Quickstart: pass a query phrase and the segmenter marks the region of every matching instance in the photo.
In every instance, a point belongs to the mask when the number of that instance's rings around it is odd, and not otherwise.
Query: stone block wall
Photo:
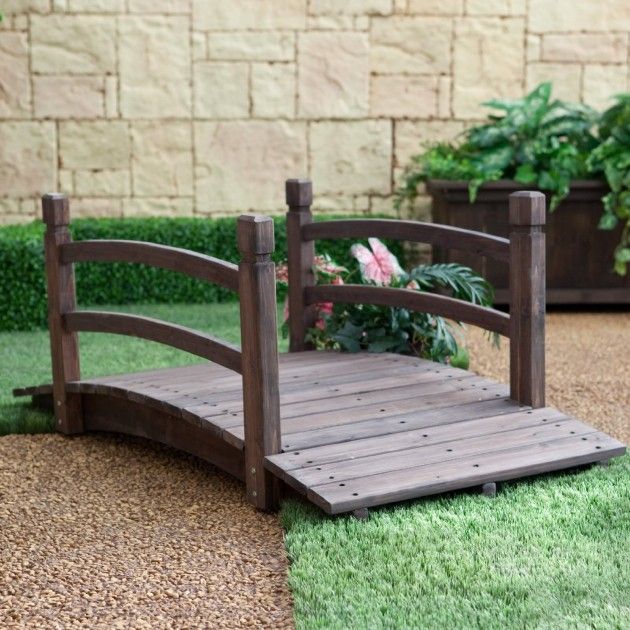
[[[630,13],[626,0],[291,0],[0,0],[5,19],[0,25],[0,223],[30,220],[38,215],[37,196],[55,188],[74,196],[74,215],[222,215],[251,211],[274,213],[283,211],[283,180],[291,175],[314,178],[318,208],[328,211],[392,212],[391,195],[402,168],[422,142],[450,138],[485,114],[479,102],[494,97],[516,97],[546,78],[554,81],[557,95],[603,107],[611,95],[628,89]]]

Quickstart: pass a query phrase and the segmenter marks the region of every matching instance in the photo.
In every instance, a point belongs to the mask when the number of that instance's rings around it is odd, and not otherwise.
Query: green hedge
[[[233,293],[220,287],[165,270],[123,263],[81,263],[76,266],[78,302],[82,305],[148,303],[204,303],[234,299]],[[46,326],[46,293],[43,263],[43,223],[35,222],[31,224],[3,226],[0,231],[0,331],[30,330]],[[236,218],[209,219],[191,218],[130,218],[126,219],[78,219],[72,222],[71,229],[74,240],[115,238],[147,241],[185,248],[205,253],[229,261],[238,262],[239,257],[236,245]],[[318,241],[318,253],[327,253],[340,264],[350,265],[349,240]],[[275,261],[286,259],[286,237],[284,217],[276,217],[275,222],[276,244]],[[403,251],[399,243],[387,243],[403,262]],[[318,217],[319,221],[331,217]]]

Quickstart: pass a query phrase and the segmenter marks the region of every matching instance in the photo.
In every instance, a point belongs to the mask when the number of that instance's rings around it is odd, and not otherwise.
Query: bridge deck
[[[388,354],[343,354],[316,352],[280,355],[282,453],[267,458],[267,469],[329,513],[339,513],[437,493],[567,468],[606,459],[625,453],[624,445],[596,429],[552,408],[534,409],[519,406],[509,399],[507,387],[473,373],[410,357]],[[241,377],[213,363],[85,380],[69,384],[68,389],[83,394],[87,429],[108,429],[161,439],[161,433],[172,430],[164,422],[148,430],[152,415],[179,419],[181,436],[162,440],[198,454],[242,478],[244,440]],[[41,395],[50,391],[46,386],[16,390],[16,395]],[[133,406],[117,407],[114,399],[126,400]],[[204,450],[200,444],[206,435],[209,446]],[[104,420],[104,416],[126,416]],[[183,438],[188,425],[188,440]]]

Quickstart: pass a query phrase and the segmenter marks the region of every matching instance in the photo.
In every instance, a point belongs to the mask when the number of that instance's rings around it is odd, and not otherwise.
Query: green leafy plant
[[[396,195],[395,205],[399,209],[404,205],[412,205],[418,194],[418,186],[429,179],[468,180],[470,201],[474,202],[479,187],[485,183],[501,179],[510,179],[551,192],[550,210],[554,211],[562,199],[568,195],[571,181],[582,178],[606,178],[612,191],[604,199],[604,215],[600,224],[601,229],[613,229],[619,220],[628,221],[630,178],[630,95],[619,96],[615,105],[600,115],[587,105],[568,103],[551,98],[551,83],[542,83],[524,98],[513,100],[492,100],[484,103],[499,113],[489,115],[487,123],[470,128],[457,142],[432,144],[422,153],[414,156],[405,171],[403,182]],[[615,270],[623,275],[630,257],[627,225],[622,242],[615,252]]]
[[[623,226],[621,241],[614,251],[615,269],[620,275],[625,275],[630,258],[630,93],[616,96],[616,104],[603,113],[599,123],[598,134],[601,142],[592,152],[588,159],[588,167],[594,173],[603,173],[611,190],[603,199],[604,211],[599,224],[600,229],[614,229],[621,222]]]
[[[83,305],[148,303],[206,303],[236,300],[234,293],[223,288],[176,273],[147,266],[122,263],[81,263],[75,266],[78,302]],[[46,326],[46,289],[43,252],[43,224],[36,222],[28,224],[1,226],[0,231],[0,330],[30,330]],[[74,220],[70,226],[74,240],[97,239],[117,239],[140,240],[181,247],[237,263],[240,257],[236,244],[236,218],[143,218],[114,219],[108,218]],[[321,241],[321,250],[345,264],[351,262],[349,251],[351,240]],[[276,262],[286,258],[286,233],[284,217],[275,217]],[[401,244],[395,242],[391,244],[398,256],[403,256]]]
[[[451,322],[443,317],[402,308],[367,304],[344,304],[322,303],[318,305],[318,318],[314,327],[309,330],[307,339],[318,348],[348,351],[390,352],[414,355],[464,368],[468,368],[468,353],[463,344],[463,326],[458,322]],[[345,284],[351,281],[359,284],[380,285],[411,290],[433,292],[446,292],[456,298],[484,306],[492,305],[493,289],[485,280],[469,268],[458,264],[419,265],[407,273],[402,269],[396,257],[377,239],[368,239],[371,251],[362,245],[353,245],[351,252],[360,265],[354,264],[350,270],[337,264],[328,256],[318,256],[314,270],[319,284]],[[278,282],[287,282],[286,265],[278,268]],[[285,304],[285,323],[282,332],[287,333],[288,309]]]

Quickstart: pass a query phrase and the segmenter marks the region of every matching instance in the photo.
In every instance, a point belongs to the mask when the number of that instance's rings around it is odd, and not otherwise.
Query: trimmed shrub
[[[143,265],[123,263],[78,263],[76,267],[76,275],[78,303],[83,305],[147,303],[207,303],[237,299],[234,293],[222,288],[176,273]],[[30,223],[0,227],[0,331],[30,330],[46,326],[46,290],[43,259],[43,223]],[[146,241],[190,249],[233,262],[238,262],[239,256],[236,244],[236,218],[203,219],[199,218],[150,218],[108,219],[77,219],[72,222],[71,229],[74,240],[99,239],[120,239]],[[350,265],[349,247],[355,241],[345,240],[317,241],[317,253],[327,253],[341,265]],[[286,234],[284,217],[275,217],[276,250],[274,258],[277,262],[286,258]],[[404,258],[401,243],[395,242],[387,244],[402,262]],[[321,216],[318,220],[332,218]]]

